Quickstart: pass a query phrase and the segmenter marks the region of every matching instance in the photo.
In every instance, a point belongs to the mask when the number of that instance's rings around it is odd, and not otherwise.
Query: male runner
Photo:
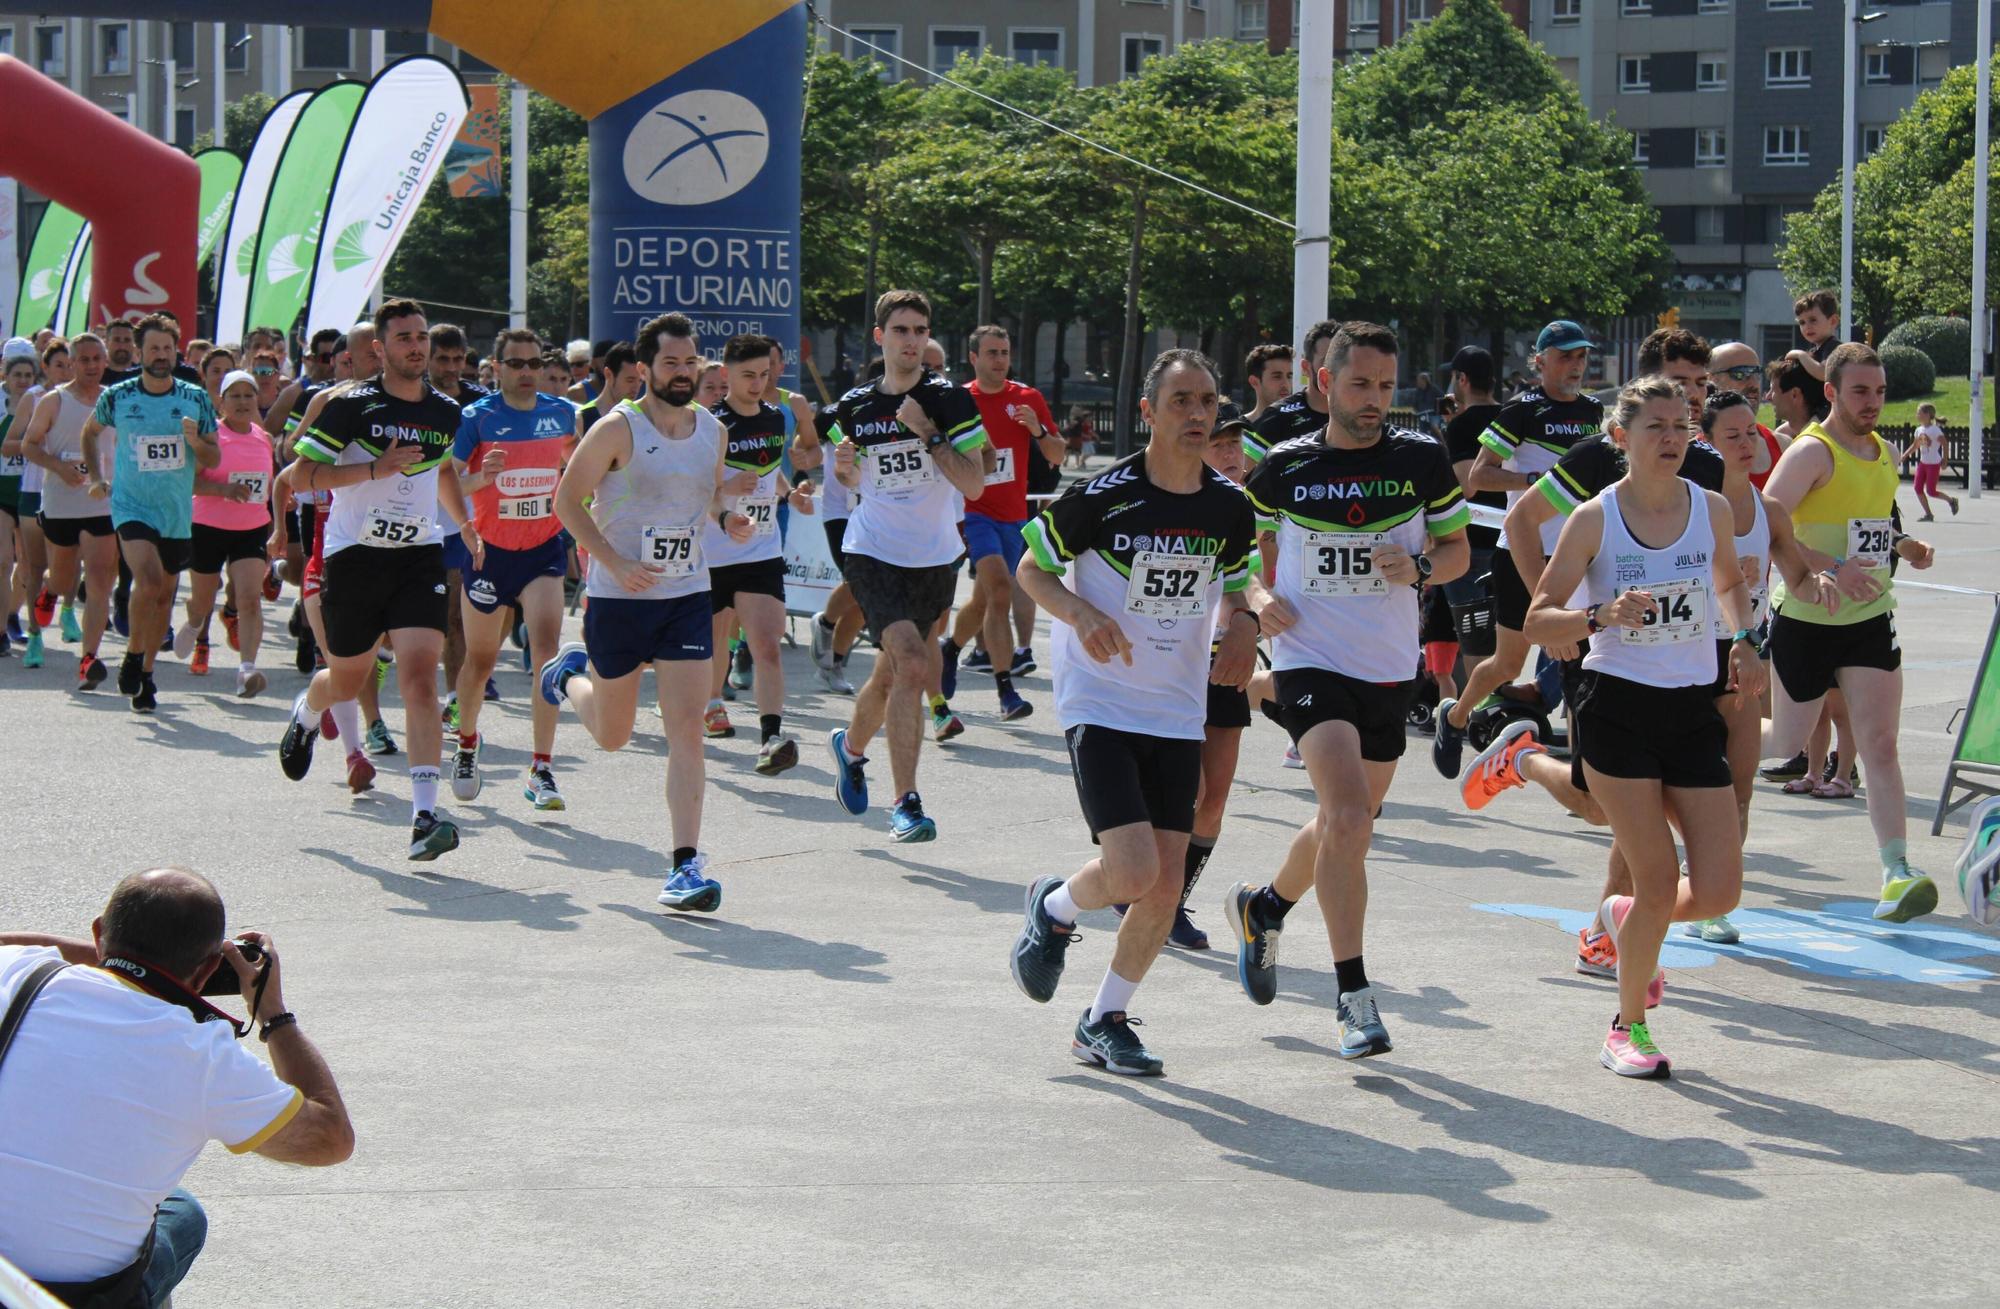
[[[1602,404],[1581,390],[1595,344],[1579,323],[1556,319],[1539,332],[1533,358],[1540,381],[1498,411],[1479,438],[1482,447],[1465,481],[1472,492],[1505,491],[1510,508],[1575,442],[1596,435],[1602,427]],[[1521,634],[1531,593],[1515,566],[1503,532],[1490,561],[1496,633],[1494,652],[1470,671],[1460,697],[1439,703],[1432,747],[1433,764],[1446,779],[1458,778],[1468,717],[1493,691],[1520,676],[1530,647]],[[1542,555],[1552,553],[1560,523],[1543,527]]]
[[[540,670],[539,695],[553,705],[567,700],[601,748],[617,751],[631,739],[645,669],[654,671],[668,748],[666,787],[672,846],[670,872],[657,898],[666,907],[712,913],[722,902],[722,886],[704,873],[707,858],[699,849],[705,770],[701,716],[710,681],[712,615],[709,572],[702,550],[705,523],[716,520],[739,544],[752,534],[749,518],[722,505],[726,435],[713,415],[693,404],[701,363],[695,328],[687,316],[672,312],[644,323],[634,346],[648,373],[648,391],[640,401],[623,401],[584,435],[557,489],[557,514],[590,560],[583,644],[567,644]]]
[[[1713,347],[1708,366],[1708,380],[1712,392],[1731,391],[1743,395],[1755,409],[1762,404],[1765,369],[1753,348],[1743,342],[1726,342]],[[1750,474],[1752,485],[1762,490],[1789,440],[1759,422],[1755,424],[1761,445]]]
[[[6,454],[22,463],[20,499],[20,595],[28,604],[22,667],[32,669],[45,666],[44,627],[56,617],[56,597],[47,590],[49,547],[43,531],[41,515],[47,469],[27,457],[24,442],[43,394],[72,380],[73,368],[68,341],[45,331],[36,335],[42,378],[21,395],[15,407],[16,418],[5,440]],[[81,633],[68,591],[61,596],[64,640],[80,639]]]
[[[997,686],[1001,720],[1016,721],[1032,714],[1032,707],[1015,689],[1011,678],[1027,651],[1015,648],[1010,640],[1014,598],[1013,574],[1024,550],[1022,530],[1028,518],[1027,475],[1029,448],[1035,445],[1051,463],[1060,463],[1065,445],[1045,400],[1036,388],[1011,380],[1011,340],[1006,327],[986,325],[975,328],[969,337],[969,353],[975,376],[970,391],[995,454],[995,469],[986,475],[981,495],[968,498],[965,508],[965,542],[973,572],[974,594],[940,644],[946,699],[955,693],[958,656],[977,631],[984,636],[989,662],[995,653],[1015,650],[1016,660],[1005,667],[989,664]]]
[[[1837,687],[1845,698],[1868,780],[1866,802],[1881,861],[1883,885],[1874,918],[1899,924],[1933,911],[1939,897],[1931,879],[1908,864],[1905,790],[1897,744],[1903,686],[1902,657],[1894,621],[1895,593],[1889,562],[1893,553],[1919,570],[1930,567],[1936,554],[1930,545],[1895,531],[1892,514],[1900,481],[1894,451],[1874,430],[1886,398],[1886,373],[1874,348],[1849,342],[1830,351],[1825,366],[1829,416],[1805,429],[1780,459],[1766,490],[1790,515],[1811,569],[1834,571],[1834,584],[1845,600],[1835,612],[1792,595],[1781,579],[1773,588],[1770,651],[1776,686],[1773,694],[1772,753],[1787,759],[1804,746],[1827,693]]]
[[[107,364],[102,384],[107,388],[137,377],[140,371],[136,335],[131,320],[116,318],[105,323],[100,330],[107,354]]]
[[[297,698],[278,753],[287,778],[302,780],[310,768],[320,714],[336,703],[354,698],[375,669],[375,648],[385,632],[393,648],[405,710],[412,791],[411,860],[429,861],[458,846],[457,826],[435,812],[442,738],[435,686],[446,625],[440,511],[465,524],[461,531],[476,565],[483,549],[448,456],[462,416],[457,405],[427,384],[429,340],[422,306],[405,299],[383,303],[374,320],[384,359],[383,373],[329,400],[314,424],[298,441],[299,464],[292,474],[304,490],[336,492],[326,520],[322,601],[328,664]]]
[[[93,690],[109,676],[98,653],[109,616],[110,600],[117,581],[117,538],[106,504],[90,495],[91,481],[105,476],[109,465],[86,466],[81,435],[101,396],[107,355],[102,341],[92,333],[81,333],[69,342],[73,379],[46,391],[37,402],[22,444],[28,463],[45,471],[39,519],[48,554],[48,594],[61,598],[68,618],[70,597],[75,593],[80,567],[86,587],[78,672],[78,690]],[[38,599],[34,617],[44,627],[54,615]],[[64,623],[64,639],[70,639],[68,623]],[[31,642],[31,654],[41,653]]]
[[[1247,424],[1254,426],[1270,406],[1280,401],[1293,390],[1294,382],[1294,352],[1290,346],[1267,342],[1252,348],[1246,357],[1246,383],[1254,403],[1244,416]]]
[[[463,619],[464,578],[472,566],[454,524],[448,524],[443,544],[447,592],[447,621],[443,658],[448,693],[443,720],[446,730],[455,733],[460,729],[458,685],[466,656],[466,636]],[[440,323],[431,327],[432,357],[428,374],[431,385],[463,408],[492,392],[464,377],[468,347],[463,329],[454,324]],[[542,390],[539,373],[530,376],[533,389]],[[454,794],[459,790],[459,780],[454,777]],[[493,684],[482,681],[482,691]],[[503,387],[507,380],[503,375],[499,379]]]
[[[1248,602],[1255,525],[1249,502],[1232,483],[1203,462],[1218,408],[1216,367],[1197,351],[1174,349],[1157,356],[1143,382],[1141,406],[1152,432],[1146,448],[1070,489],[1025,530],[1031,556],[1019,564],[1018,579],[1053,620],[1053,682],[1082,810],[1101,853],[1068,879],[1042,876],[1028,890],[1024,924],[1011,950],[1010,968],[1020,990],[1040,1004],[1053,998],[1080,912],[1128,903],[1112,959],[1093,1003],[1077,1023],[1071,1048],[1078,1058],[1121,1075],[1159,1076],[1163,1062],[1142,1045],[1128,1016],[1130,1001],[1165,941],[1181,898],[1188,843],[1202,772],[1201,745],[1209,684],[1242,687],[1254,667],[1257,624]],[[1224,622],[1220,651],[1211,664],[1209,646],[1217,627],[1218,593]],[[1059,580],[1073,561],[1076,573],[1070,586]]]
[[[795,421],[789,406],[767,401],[774,370],[772,341],[758,334],[741,334],[728,340],[721,356],[729,390],[711,412],[726,429],[724,503],[750,520],[753,530],[747,541],[734,540],[717,521],[704,528],[703,552],[709,567],[714,671],[704,725],[708,737],[734,736],[721,695],[730,672],[729,636],[740,625],[757,672],[752,684],[759,720],[758,773],[772,776],[797,765],[798,743],[783,731],[785,681],[779,645],[785,622],[785,564],[778,527],[778,505],[788,501],[795,512],[811,514],[813,503],[809,489],[793,489],[781,469]]]
[[[631,344],[623,340],[607,344],[598,373],[599,385],[595,397],[580,411],[580,430],[587,433],[601,417],[615,409],[621,401],[638,399],[644,389],[645,373]]]
[[[1239,979],[1252,1001],[1268,1005],[1276,994],[1276,944],[1286,912],[1311,888],[1316,888],[1336,964],[1340,1056],[1351,1059],[1381,1054],[1392,1048],[1363,964],[1363,929],[1368,893],[1365,863],[1375,821],[1405,747],[1407,711],[1419,660],[1419,588],[1458,577],[1468,563],[1468,508],[1443,446],[1420,433],[1384,427],[1396,390],[1398,341],[1389,328],[1351,321],[1335,333],[1317,383],[1330,408],[1326,431],[1274,446],[1250,476],[1245,488],[1261,519],[1276,525],[1278,549],[1273,596],[1261,609],[1261,626],[1273,637],[1272,658],[1279,715],[1306,764],[1318,804],[1269,887],[1234,886],[1225,905],[1239,940]]]
[[[511,327],[498,334],[493,351],[502,384],[499,395],[484,395],[463,409],[452,452],[461,492],[470,495],[483,554],[466,575],[462,595],[465,656],[457,677],[458,739],[452,766],[452,789],[457,800],[472,802],[481,792],[479,721],[487,686],[518,604],[527,624],[531,657],[537,667],[554,658],[561,637],[567,552],[555,510],[555,493],[566,458],[579,439],[576,408],[561,397],[536,392],[541,348],[533,332]],[[553,778],[552,757],[559,708],[538,698],[531,702],[532,754],[523,794],[540,811],[562,810],[567,806]]]
[[[129,610],[130,636],[117,680],[120,693],[130,697],[134,712],[152,713],[158,705],[153,673],[156,657],[172,626],[172,605],[180,576],[191,560],[193,492],[197,468],[214,468],[220,460],[215,409],[205,387],[174,377],[179,342],[175,327],[157,314],[140,321],[135,333],[143,370],[139,376],[105,389],[81,432],[84,465],[100,469],[99,437],[104,431],[112,433],[114,476],[109,483],[99,474],[87,488],[93,500],[107,501],[123,557],[134,578]]]
[[[1469,480],[1482,448],[1479,439],[1502,408],[1493,397],[1498,373],[1491,353],[1479,346],[1464,346],[1455,353],[1450,365],[1450,388],[1459,410],[1445,425],[1443,440],[1455,474],[1470,503],[1504,511],[1508,497],[1497,491],[1474,491]],[[1467,606],[1485,598],[1489,592],[1482,579],[1488,574],[1500,534],[1497,528],[1468,524],[1469,561],[1465,573],[1440,589],[1452,606]]]
[[[844,547],[845,529],[852,510],[853,493],[834,476],[830,467],[822,473],[819,514],[833,564],[841,578],[828,597],[825,609],[813,615],[810,625],[811,652],[822,683],[832,693],[853,695],[856,689],[846,675],[846,662],[863,626],[863,618],[845,578],[846,565]],[[838,405],[828,405],[817,412],[816,430],[831,431]]]
[[[1307,329],[1299,356],[1303,373],[1299,389],[1284,398],[1269,402],[1245,435],[1245,452],[1253,466],[1262,460],[1269,449],[1286,440],[1323,430],[1328,412],[1324,393],[1319,390],[1319,377],[1327,348],[1341,324],[1331,320],[1320,320]]]
[[[977,497],[989,468],[988,442],[972,395],[922,366],[930,329],[930,303],[916,291],[891,290],[876,301],[874,339],[884,349],[884,376],[841,397],[828,439],[835,444],[834,477],[861,497],[849,520],[844,541],[847,580],[881,650],[869,679],[857,696],[849,727],[831,733],[836,797],[855,816],[869,809],[862,749],[886,724],[893,781],[899,798],[890,826],[898,842],[934,840],[936,825],[923,811],[915,780],[922,733],[922,697],[935,665],[929,635],[950,607],[955,588],[954,563],[962,551],[958,533],[959,496]]]

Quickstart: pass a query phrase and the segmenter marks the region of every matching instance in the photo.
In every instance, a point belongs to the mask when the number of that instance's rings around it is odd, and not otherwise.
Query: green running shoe
[[[1740,941],[1740,932],[1724,915],[1708,919],[1685,923],[1682,929],[1684,935],[1712,944],[1734,944]]]
[[[39,629],[28,634],[23,657],[23,668],[34,669],[43,667],[45,660],[43,634]]]
[[[1873,912],[1873,918],[1879,921],[1903,923],[1928,914],[1936,909],[1939,899],[1935,885],[1929,877],[1912,868],[1904,861],[1899,861],[1894,868],[1887,871],[1879,901]]]
[[[59,617],[62,639],[69,643],[78,643],[81,638],[81,628],[73,607],[66,604],[61,607]]]

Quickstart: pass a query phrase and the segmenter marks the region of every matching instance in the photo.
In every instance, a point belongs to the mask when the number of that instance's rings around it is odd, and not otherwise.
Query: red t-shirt
[[[1750,473],[1750,480],[1759,491],[1763,490],[1782,453],[1782,449],[1773,431],[1760,423],[1756,426],[1768,453],[1770,466],[1764,473]]]
[[[985,491],[978,499],[967,501],[966,511],[1004,522],[1024,522],[1028,516],[1027,487],[1028,448],[1035,443],[1027,427],[1012,415],[1013,408],[1024,407],[1036,414],[1044,435],[1057,434],[1056,423],[1042,394],[1031,386],[1009,380],[999,392],[987,393],[975,382],[966,386],[979,410],[986,435],[995,449],[998,465],[988,477]]]

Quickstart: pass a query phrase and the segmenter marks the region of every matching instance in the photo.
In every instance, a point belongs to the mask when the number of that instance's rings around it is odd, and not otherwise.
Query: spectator
[[[353,1131],[331,1072],[285,1006],[278,955],[262,932],[224,940],[224,904],[209,881],[185,869],[161,868],[129,876],[115,888],[88,941],[25,933],[0,933],[0,1008],[27,1003],[10,1048],[0,1047],[0,1252],[66,1302],[117,1309],[163,1304],[206,1241],[207,1216],[179,1182],[209,1139],[284,1162],[331,1166],[352,1155]],[[225,966],[233,971],[273,1062],[268,1067],[236,1042],[236,1023],[199,997],[205,983]],[[29,993],[46,963],[57,966],[37,995]],[[253,942],[265,962],[254,966],[238,943]]]
[[[1412,405],[1417,425],[1420,430],[1435,437],[1439,432],[1438,413],[1440,393],[1433,383],[1431,375],[1427,372],[1419,372],[1412,394]]]
[[[1075,467],[1080,470],[1086,467],[1088,458],[1094,453],[1095,439],[1094,423],[1088,410],[1080,405],[1071,407],[1068,418],[1062,429],[1067,452]]]

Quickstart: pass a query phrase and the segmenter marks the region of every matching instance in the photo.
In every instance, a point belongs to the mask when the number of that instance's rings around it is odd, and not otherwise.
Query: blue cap
[[[1567,350],[1579,348],[1597,349],[1601,348],[1580,324],[1572,320],[1556,320],[1546,325],[1537,336],[1535,347],[1536,354],[1548,349]]]

